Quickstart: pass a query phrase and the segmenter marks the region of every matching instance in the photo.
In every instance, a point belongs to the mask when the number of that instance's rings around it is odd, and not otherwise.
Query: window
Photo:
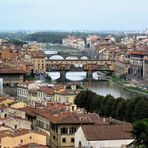
[[[17,129],[17,125],[15,125],[14,128]]]
[[[7,116],[7,114],[4,114],[4,118],[8,117]]]
[[[65,143],[66,142],[66,138],[62,138],[62,142]]]
[[[69,98],[66,98],[66,103],[69,103]]]
[[[20,140],[20,143],[23,144],[23,140]]]
[[[61,134],[67,134],[68,133],[68,129],[66,128],[61,128]]]
[[[69,132],[70,134],[74,134],[76,131],[76,127],[71,127],[70,129],[69,127]]]
[[[53,136],[53,139],[55,139],[55,136]]]
[[[31,141],[32,137],[32,136],[30,136],[29,138]]]
[[[71,142],[75,142],[74,138],[71,138]]]

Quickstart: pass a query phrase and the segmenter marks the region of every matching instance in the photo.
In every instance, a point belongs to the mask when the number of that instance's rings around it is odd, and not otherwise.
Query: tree
[[[51,80],[51,76],[47,75],[45,75],[45,78],[48,83],[50,83],[52,79]]]
[[[115,117],[120,120],[125,120],[125,114],[126,106],[126,102],[123,98],[118,104],[116,110],[116,112]]]
[[[148,119],[142,119],[144,120],[136,121],[133,125],[133,129],[132,133],[135,139],[134,144],[134,145],[139,147],[140,146],[146,148],[147,148],[148,144]]]
[[[139,100],[135,106],[134,115],[134,119],[135,121],[138,120],[145,118],[148,118],[148,99],[144,97],[142,98],[143,97],[139,97]]]
[[[84,88],[80,85],[76,85],[76,89],[82,89]]]
[[[115,100],[115,98],[113,96],[109,95],[107,95],[106,98],[107,98],[107,102],[105,106],[105,116],[107,117],[111,116],[112,110],[112,106]]]
[[[66,86],[67,91],[68,90],[71,90],[72,89],[70,85]]]
[[[34,70],[32,68],[30,75],[30,77],[34,79],[35,77]]]
[[[126,110],[125,113],[125,117],[126,121],[132,122],[133,120],[134,122],[135,114],[134,116],[135,112],[135,107],[138,102],[140,99],[139,97],[135,97],[137,98],[127,100]]]
[[[111,117],[115,118],[116,116],[116,110],[118,106],[118,103],[124,98],[119,98],[115,99],[112,105],[112,107],[111,111],[112,109],[111,113]]]
[[[105,113],[105,107],[107,103],[108,99],[105,97],[103,98],[102,98],[100,106],[100,110],[99,114],[102,116],[105,116],[106,111]]]
[[[32,69],[30,74],[29,75],[25,75],[24,79],[25,81],[28,80],[35,80],[35,77],[34,70]]]

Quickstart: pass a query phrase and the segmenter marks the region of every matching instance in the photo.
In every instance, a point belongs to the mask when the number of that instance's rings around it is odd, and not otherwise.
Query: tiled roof
[[[29,89],[29,93],[33,94],[37,94],[37,90],[35,89]]]
[[[22,82],[17,85],[22,87],[22,85],[27,85],[28,86],[30,84],[35,83],[35,81],[24,81],[26,82]]]
[[[25,72],[21,70],[12,68],[11,66],[11,68],[9,67],[5,68],[0,68],[0,74],[25,74]]]
[[[60,90],[62,91],[58,91],[54,92],[57,94],[64,95],[75,95],[79,93],[79,91],[74,91],[70,90],[72,91],[64,90]]]
[[[49,103],[51,102],[47,103],[47,109],[51,111],[54,109],[62,110],[66,110],[66,105],[65,104],[57,103],[51,103],[53,102]]]
[[[128,53],[131,55],[148,55],[148,52],[147,51],[139,50],[140,51],[134,51]]]
[[[107,140],[111,140],[128,139],[133,139],[132,134],[131,136],[132,125],[129,123],[124,123],[126,124],[104,125],[85,125],[81,126],[82,129],[85,136],[88,141]]]
[[[45,58],[45,53],[41,50],[37,51],[32,51],[31,54],[32,58]]]
[[[51,95],[55,94],[54,93],[54,88],[53,87],[45,86],[41,86],[38,90],[38,91],[43,92],[46,94]]]
[[[11,137],[15,137],[28,134],[31,133],[41,134],[42,135],[47,136],[47,134],[43,132],[38,132],[26,129],[19,129],[13,132],[8,130],[2,131],[0,133],[0,138],[3,137],[7,136]]]
[[[32,117],[36,117],[37,113],[41,110],[28,106],[25,107],[18,110],[20,110],[25,112],[27,116],[28,115]]]
[[[34,143],[31,143],[29,144],[16,147],[13,148],[49,148],[47,146]]]
[[[46,112],[39,114],[44,117],[51,122],[57,124],[81,124],[85,123],[86,124],[106,124],[108,123],[103,122],[101,118],[99,118],[99,117],[97,114],[93,113],[88,114],[86,113],[67,112],[63,112],[62,114],[62,112],[55,114],[50,113],[52,112]]]

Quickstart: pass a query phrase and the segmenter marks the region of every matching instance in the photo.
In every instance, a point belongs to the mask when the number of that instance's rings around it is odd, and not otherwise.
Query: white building
[[[0,78],[0,95],[3,94],[3,80],[4,79]]]
[[[39,81],[28,81],[21,83],[17,85],[17,98],[22,101],[26,101],[24,102],[28,101],[29,97],[29,90],[37,90],[38,89],[41,82]]]
[[[79,37],[73,36],[69,36],[66,38],[62,39],[62,44],[65,46],[79,49],[84,49],[85,47],[85,43],[84,39],[83,39]]]
[[[126,146],[134,141],[133,137],[132,137],[130,132],[132,128],[131,124],[127,123],[123,123],[125,124],[107,125],[86,125],[79,127],[79,128],[75,134],[75,147],[78,148],[115,148],[125,148]]]

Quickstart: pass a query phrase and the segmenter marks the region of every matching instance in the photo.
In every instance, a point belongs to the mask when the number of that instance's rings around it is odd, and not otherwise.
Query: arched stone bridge
[[[84,71],[88,71],[103,70],[101,69],[108,70],[113,70],[114,64],[115,61],[113,60],[91,60],[89,59],[85,60],[75,59],[77,60],[72,59],[68,60],[70,59],[64,60],[66,59],[61,60],[57,60],[50,59],[46,61],[46,69],[47,71],[52,70],[70,70],[72,65],[75,65],[82,66]]]

